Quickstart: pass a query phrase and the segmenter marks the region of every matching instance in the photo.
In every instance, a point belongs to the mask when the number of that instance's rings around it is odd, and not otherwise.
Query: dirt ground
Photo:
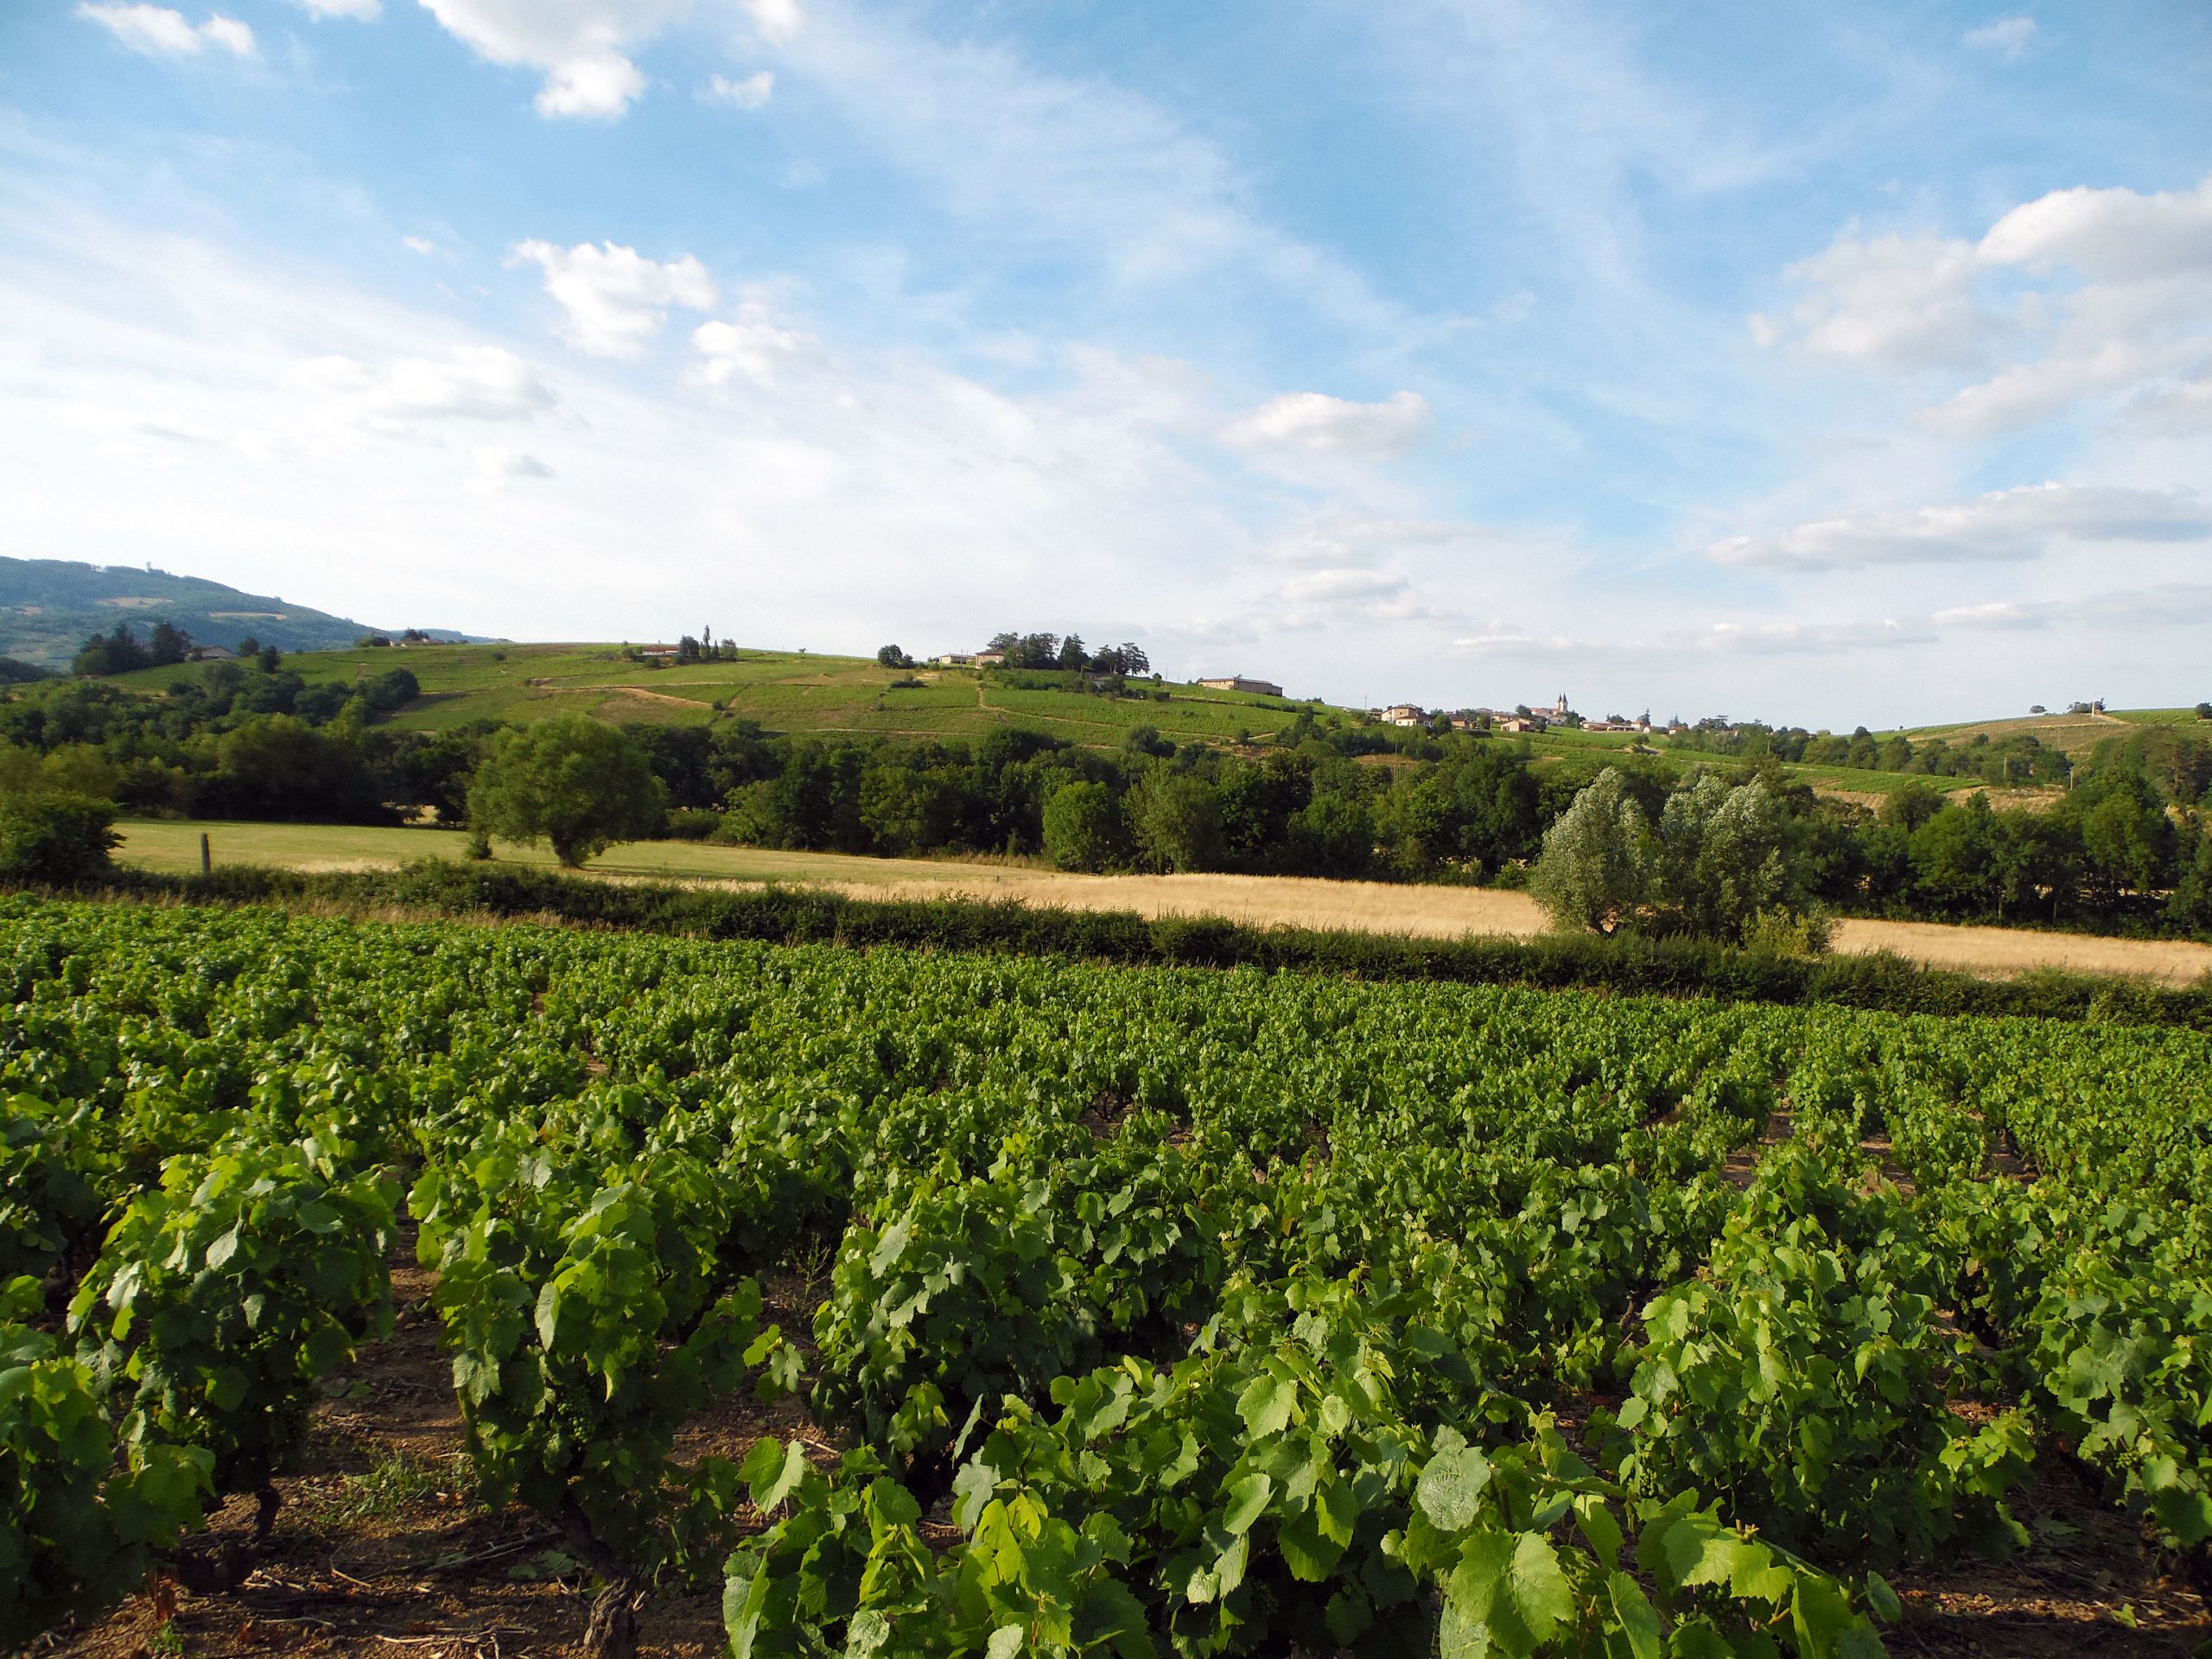
[[[469,1497],[459,1416],[429,1297],[435,1281],[404,1249],[394,1252],[396,1331],[326,1383],[303,1470],[279,1483],[284,1502],[268,1547],[251,1554],[252,1500],[234,1498],[191,1547],[194,1561],[248,1567],[234,1587],[194,1591],[166,1579],[84,1630],[45,1640],[25,1651],[68,1659],[150,1659],[171,1654],[232,1659],[298,1652],[346,1659],[545,1659],[581,1651],[593,1590],[550,1525],[519,1509],[494,1516]],[[2212,1635],[2205,1604],[2130,1522],[2054,1459],[2015,1497],[2014,1510],[2037,1541],[2029,1551],[2000,1566],[1970,1557],[1892,1576],[1907,1612],[1884,1634],[1892,1653],[2031,1659],[2128,1655],[2179,1659]],[[793,1399],[763,1407],[747,1400],[725,1402],[686,1429],[677,1450],[686,1459],[710,1451],[741,1459],[760,1435],[802,1439],[825,1464],[838,1452]],[[709,1659],[726,1652],[717,1585],[657,1592],[640,1611],[638,1653],[675,1659]],[[767,1286],[771,1315],[791,1334],[807,1331],[817,1287],[787,1279]]]

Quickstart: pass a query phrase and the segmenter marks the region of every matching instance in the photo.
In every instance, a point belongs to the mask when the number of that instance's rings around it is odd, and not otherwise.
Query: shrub
[[[109,854],[120,840],[111,830],[116,812],[112,804],[70,792],[20,798],[0,806],[0,880],[54,886],[70,886],[96,880],[112,868]]]
[[[1834,927],[1833,919],[1822,911],[1796,912],[1778,909],[1766,909],[1754,915],[1744,931],[1743,945],[1747,951],[1795,959],[1810,958],[1826,953],[1831,946]]]
[[[670,839],[690,841],[704,841],[709,839],[721,824],[722,815],[709,809],[687,808],[673,810],[668,814],[664,833]]]

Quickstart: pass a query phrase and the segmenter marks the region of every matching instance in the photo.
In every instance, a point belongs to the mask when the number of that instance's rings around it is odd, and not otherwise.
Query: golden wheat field
[[[1215,916],[1252,925],[1370,931],[1434,938],[1482,934],[1531,937],[1546,930],[1541,910],[1523,893],[1488,889],[1239,875],[1077,875],[1023,864],[950,860],[893,860],[677,842],[631,842],[613,848],[591,866],[599,878],[812,886],[855,897],[929,899],[965,896],[1093,910],[1128,910],[1147,916]],[[1850,919],[1838,925],[1834,947],[1847,953],[1887,950],[1936,966],[2000,976],[2044,969],[2139,976],[2165,985],[2188,984],[2212,971],[2212,946],[2185,942],[2119,939],[2027,930]],[[418,857],[459,857],[462,837],[433,830],[304,825],[147,822],[122,825],[124,861],[175,874],[197,868],[200,833],[208,834],[218,862],[248,862],[306,870],[386,868]],[[545,868],[552,860],[540,849],[500,845],[499,861]]]

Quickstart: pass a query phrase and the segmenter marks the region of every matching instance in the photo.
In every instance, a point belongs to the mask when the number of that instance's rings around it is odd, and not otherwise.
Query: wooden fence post
[[[212,873],[212,851],[209,836],[204,832],[200,836],[200,874],[205,876]]]

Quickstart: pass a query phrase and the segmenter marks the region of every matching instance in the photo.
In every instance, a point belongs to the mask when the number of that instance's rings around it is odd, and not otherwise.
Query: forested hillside
[[[250,594],[216,582],[152,569],[60,561],[0,557],[0,654],[49,669],[65,671],[89,637],[125,624],[142,632],[162,620],[200,643],[232,646],[245,637],[286,652],[326,650],[350,645],[370,630],[357,621],[272,596]],[[455,640],[466,637],[448,631],[428,630],[435,637]]]

